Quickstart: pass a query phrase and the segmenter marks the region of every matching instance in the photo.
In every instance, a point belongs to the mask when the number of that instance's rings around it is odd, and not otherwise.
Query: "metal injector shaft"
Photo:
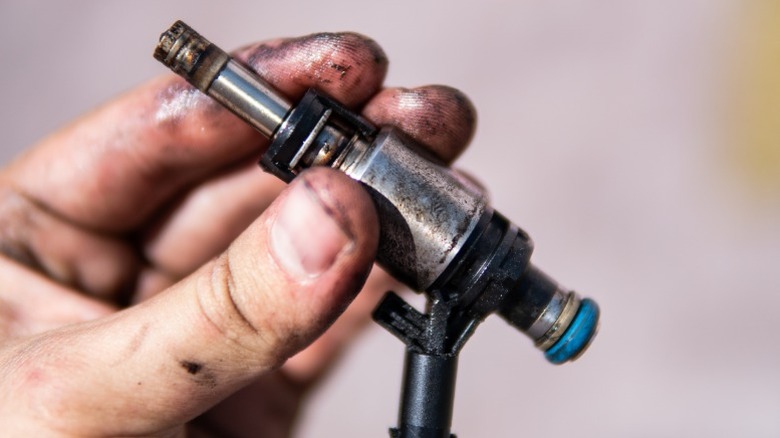
[[[529,262],[533,244],[527,234],[490,207],[480,189],[447,168],[426,158],[417,152],[421,148],[401,132],[388,127],[378,128],[319,92],[311,90],[294,106],[261,78],[234,60],[225,52],[179,21],[161,35],[154,56],[193,85],[222,104],[270,139],[272,143],[260,161],[264,169],[288,182],[309,166],[330,166],[361,182],[372,196],[380,217],[380,242],[377,261],[393,275],[416,291],[425,292],[433,304],[429,315],[421,315],[393,294],[389,295],[375,313],[375,319],[407,343],[410,349],[429,355],[454,356],[479,323],[491,313],[497,313],[532,339],[552,363],[562,363],[578,357],[596,334],[599,311],[595,303],[563,288]],[[439,323],[440,331],[432,335],[425,328]]]

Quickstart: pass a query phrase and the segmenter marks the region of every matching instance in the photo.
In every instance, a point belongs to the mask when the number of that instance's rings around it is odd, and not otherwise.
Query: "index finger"
[[[235,116],[178,78],[170,75],[150,82],[106,105],[50,137],[16,161],[9,170],[10,184],[44,208],[80,225],[101,231],[118,232],[131,230],[150,218],[161,205],[183,190],[196,184],[226,167],[263,151],[265,140]],[[372,40],[354,33],[318,34],[254,45],[239,51],[237,58],[262,75],[272,85],[292,99],[298,98],[308,87],[317,87],[349,107],[360,105],[379,90],[387,69],[387,59],[379,46]]]

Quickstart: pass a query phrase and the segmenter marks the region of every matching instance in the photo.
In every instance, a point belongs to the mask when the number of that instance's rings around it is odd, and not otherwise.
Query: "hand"
[[[106,105],[50,137],[0,172],[0,419],[6,436],[172,436],[190,432],[226,436],[288,436],[298,407],[306,393],[327,371],[349,340],[369,319],[369,312],[383,292],[395,286],[388,276],[375,268],[358,300],[328,329],[364,285],[374,259],[378,236],[377,217],[367,193],[355,182],[330,168],[305,171],[286,188],[254,164],[268,143],[261,136],[224,109],[171,74],[151,82]],[[380,88],[388,65],[383,51],[372,41],[356,34],[321,34],[248,46],[235,55],[294,101],[315,86],[380,125],[396,125],[448,163],[467,145],[475,126],[475,112],[466,97],[449,87],[430,86],[413,89]]]

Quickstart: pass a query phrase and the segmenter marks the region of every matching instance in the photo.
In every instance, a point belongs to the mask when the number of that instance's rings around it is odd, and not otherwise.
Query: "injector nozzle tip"
[[[198,36],[193,29],[180,20],[178,20],[164,32],[160,36],[158,44],[155,49],[154,54],[155,58],[170,68],[174,68],[177,64],[175,61],[177,52],[183,49],[187,50],[186,40],[194,33]]]
[[[154,51],[154,57],[172,70],[186,79],[200,90],[205,92],[224,65],[230,60],[229,55],[203,37],[183,21],[178,20],[160,35],[159,41]]]

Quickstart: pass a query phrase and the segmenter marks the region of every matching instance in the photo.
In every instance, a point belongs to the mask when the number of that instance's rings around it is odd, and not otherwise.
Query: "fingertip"
[[[388,58],[377,42],[361,34],[350,32],[318,33],[301,37],[256,44],[240,50],[236,53],[236,58],[246,64],[266,80],[292,99],[297,99],[309,88],[317,88],[349,107],[356,107],[366,102],[381,86],[387,72]]]
[[[366,191],[356,182],[340,172],[320,167],[306,170],[294,180],[279,203],[279,208],[271,214],[275,216],[269,231],[269,247],[276,261],[296,281],[307,282],[316,280],[331,270],[341,272],[353,269],[358,264],[362,270],[370,268],[375,256],[378,239],[378,219],[372,202]]]
[[[410,89],[404,88],[388,88],[375,95],[366,105],[363,111],[364,116],[378,125],[391,125],[400,129],[423,145],[427,146],[431,152],[446,162],[451,162],[463,152],[473,136],[476,129],[477,119],[477,112],[470,99],[461,91],[451,87],[442,85],[429,85]]]
[[[341,173],[331,169],[315,168],[301,173],[255,223],[248,228],[213,265],[213,269],[204,271],[198,293],[202,295],[203,310],[214,325],[228,327],[225,332],[242,332],[240,344],[246,344],[249,351],[259,351],[275,366],[314,341],[343,311],[362,287],[375,258],[379,232],[378,219],[370,197],[360,185]],[[235,321],[240,321],[239,328],[231,329]],[[251,330],[246,330],[240,325],[248,325]]]

